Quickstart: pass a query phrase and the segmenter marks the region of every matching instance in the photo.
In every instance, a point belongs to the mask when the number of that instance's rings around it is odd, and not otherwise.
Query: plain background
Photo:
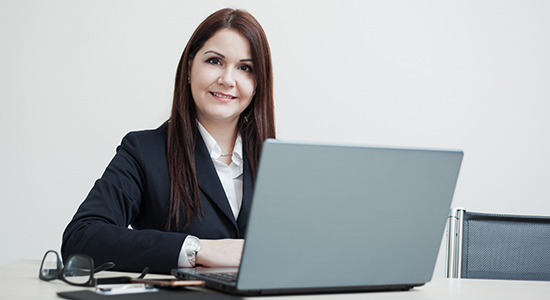
[[[157,127],[167,119],[170,109],[175,71],[180,55],[192,32],[205,17],[223,7],[244,8],[253,14],[263,26],[270,42],[274,68],[277,130],[279,139],[381,145],[463,149],[465,156],[453,204],[474,211],[539,215],[550,215],[549,187],[550,151],[550,2],[545,0],[449,1],[348,1],[344,0],[272,1],[170,1],[102,0],[84,1],[0,0],[0,241],[0,265],[19,259],[41,259],[47,249],[59,249],[64,228],[112,157],[123,136],[129,131]],[[440,278],[444,275],[442,247],[434,275]]]

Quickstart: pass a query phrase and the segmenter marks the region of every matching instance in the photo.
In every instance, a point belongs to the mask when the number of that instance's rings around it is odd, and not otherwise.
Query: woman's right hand
[[[200,239],[201,247],[196,256],[196,264],[206,267],[237,267],[240,265],[242,253],[244,245],[244,239],[222,239],[216,240]]]

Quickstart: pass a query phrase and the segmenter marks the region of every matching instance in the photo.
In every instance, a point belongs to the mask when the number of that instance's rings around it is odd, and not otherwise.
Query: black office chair
[[[550,217],[507,215],[468,212],[462,208],[453,208],[450,213],[447,225],[447,249],[446,278],[502,279],[515,280],[535,280],[550,281]]]

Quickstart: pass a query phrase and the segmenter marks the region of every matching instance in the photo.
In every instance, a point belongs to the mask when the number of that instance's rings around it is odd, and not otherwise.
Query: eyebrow
[[[204,53],[205,54],[212,53],[217,55],[225,59],[225,56],[222,54],[216,51],[212,50],[209,50]],[[242,59],[239,61],[244,62],[252,62],[254,61],[250,58],[246,59]]]

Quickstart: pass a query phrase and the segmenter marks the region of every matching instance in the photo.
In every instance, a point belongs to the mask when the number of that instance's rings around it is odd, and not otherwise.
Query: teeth
[[[212,93],[214,96],[228,99],[232,99],[233,98],[232,96],[228,96],[220,94],[213,92]]]

